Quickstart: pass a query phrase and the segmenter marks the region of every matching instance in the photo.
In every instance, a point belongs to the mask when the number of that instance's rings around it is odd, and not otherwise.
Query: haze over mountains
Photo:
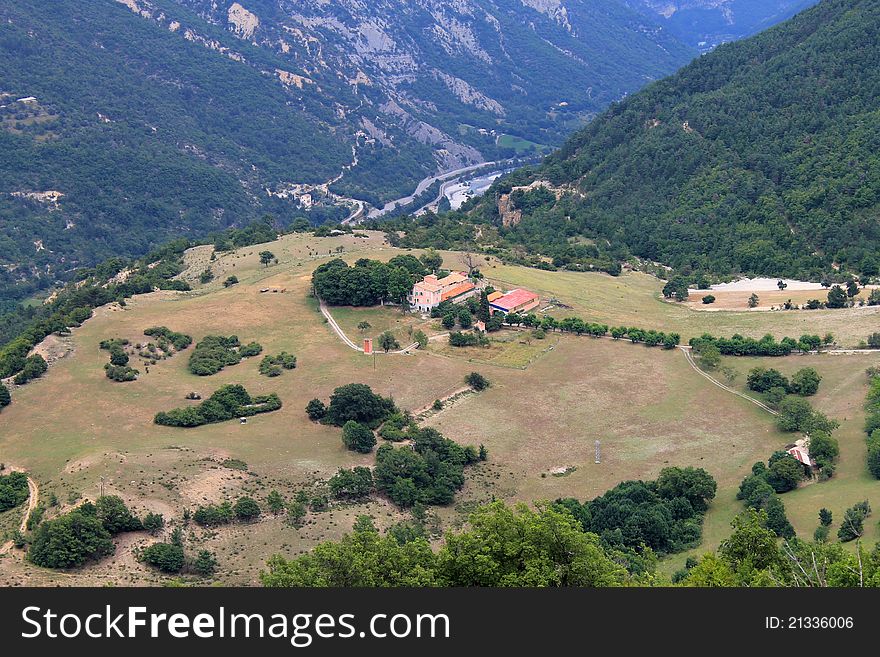
[[[673,34],[665,14],[613,0],[295,0],[82,0],[73,4],[18,0],[0,5],[0,144],[5,156],[0,171],[0,299],[20,298],[69,276],[74,269],[116,255],[139,255],[175,236],[196,237],[271,213],[287,224],[299,216],[316,223],[347,217],[356,198],[374,205],[410,193],[418,180],[437,171],[527,153],[533,144],[553,147],[611,103],[687,63],[698,51]]]
[[[779,22],[816,3],[819,0],[625,0],[626,4],[633,8],[662,19],[661,23],[674,35],[689,45],[706,51],[722,43],[750,36]]]

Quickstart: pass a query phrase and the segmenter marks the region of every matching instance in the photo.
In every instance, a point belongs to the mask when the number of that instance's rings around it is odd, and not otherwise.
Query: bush
[[[239,283],[239,279],[234,275],[230,275],[224,282],[224,287],[228,288]]]
[[[252,498],[245,496],[238,498],[234,506],[233,511],[236,518],[242,521],[253,521],[261,515],[261,510],[259,504]]]
[[[144,335],[151,337],[163,338],[172,344],[176,351],[180,351],[189,347],[192,343],[193,339],[190,335],[173,331],[164,326],[150,327],[144,331]]]
[[[262,346],[258,343],[252,342],[239,348],[239,355],[243,358],[253,357],[259,355],[262,351]]]
[[[306,410],[309,419],[313,421],[319,421],[325,417],[327,410],[325,405],[321,400],[316,398],[311,400],[307,405]]]
[[[449,334],[449,344],[454,347],[488,346],[490,342],[486,336],[480,333],[471,332],[467,333],[457,331]]]
[[[211,576],[216,573],[218,566],[217,560],[214,554],[207,550],[201,550],[198,554],[196,559],[193,563],[193,568],[197,574],[207,577]]]
[[[163,529],[165,525],[165,521],[163,515],[150,512],[144,517],[143,524],[144,529],[153,534],[154,534]]]
[[[702,303],[707,305],[710,304],[714,303],[716,301],[716,297],[713,295],[705,295],[707,296],[702,297]]]
[[[137,380],[139,374],[139,370],[126,366],[119,366],[108,363],[104,366],[106,378],[116,382],[129,382]]]
[[[373,431],[367,426],[350,419],[343,427],[342,436],[343,443],[350,450],[365,454],[370,452],[377,442]]]
[[[165,573],[173,574],[181,572],[185,564],[185,558],[183,548],[177,545],[169,543],[155,543],[143,549],[140,555],[140,560],[145,563]]]
[[[268,355],[263,358],[259,367],[259,373],[266,376],[273,377],[281,375],[284,369],[290,370],[295,368],[297,360],[295,356],[286,352],[282,352],[274,356]]]
[[[491,384],[487,379],[477,372],[472,372],[465,377],[465,383],[478,392],[487,389]]]
[[[7,387],[0,381],[0,409],[1,409],[7,406],[11,403],[11,396],[9,391]]]

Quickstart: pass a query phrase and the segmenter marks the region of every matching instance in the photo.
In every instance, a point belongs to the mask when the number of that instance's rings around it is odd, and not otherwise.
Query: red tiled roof
[[[441,300],[445,300],[453,298],[465,293],[475,288],[474,284],[468,281],[455,286],[442,293]]]
[[[491,305],[505,310],[509,310],[539,299],[539,296],[527,290],[521,289],[515,289],[506,294],[502,297],[491,302]]]

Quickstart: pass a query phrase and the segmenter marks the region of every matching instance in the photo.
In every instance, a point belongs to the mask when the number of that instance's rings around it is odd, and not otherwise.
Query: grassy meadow
[[[139,512],[151,510],[179,520],[184,509],[248,494],[261,501],[275,488],[291,499],[297,490],[327,479],[339,468],[373,464],[373,458],[345,450],[338,430],[309,422],[303,408],[315,396],[326,400],[336,386],[362,381],[408,410],[420,409],[460,387],[467,372],[481,371],[493,384],[486,392],[460,397],[425,421],[461,444],[487,445],[490,461],[467,470],[467,483],[452,507],[434,510],[442,527],[458,527],[475,504],[494,498],[524,502],[570,496],[588,500],[625,479],[652,478],[666,465],[704,466],[719,482],[719,494],[707,518],[702,552],[717,545],[742,505],[733,496],[754,461],[765,459],[793,438],[779,432],[769,414],[698,377],[681,353],[615,341],[552,334],[539,341],[505,330],[488,349],[452,349],[441,336],[418,354],[368,358],[344,345],[330,329],[309,293],[311,270],[331,257],[388,259],[401,252],[388,246],[380,233],[365,238],[292,235],[210,260],[211,247],[198,247],[187,254],[192,293],[159,292],[135,297],[125,306],[104,307],[70,337],[70,353],[53,364],[45,377],[13,391],[14,403],[0,415],[0,462],[26,468],[40,484],[41,499],[54,492],[64,509],[82,497],[95,498],[101,490],[120,495]],[[660,299],[661,282],[644,274],[606,275],[542,271],[504,265],[488,257],[482,270],[497,288],[525,287],[573,307],[551,309],[553,315],[577,314],[588,320],[681,332],[684,340],[704,332],[791,335],[833,332],[842,344],[853,344],[876,328],[878,309],[795,312],[704,312]],[[825,377],[813,403],[843,424],[837,433],[843,453],[833,481],[809,485],[782,497],[799,535],[813,535],[818,507],[828,506],[839,520],[846,506],[867,498],[880,509],[879,484],[865,472],[862,403],[866,389],[864,370],[880,356],[795,356],[771,362],[786,373],[810,363]],[[302,530],[288,526],[281,517],[264,516],[257,524],[204,530],[191,525],[186,532],[189,549],[209,548],[217,553],[222,583],[254,584],[267,556],[277,552],[291,556],[348,530],[357,514],[370,513],[382,527],[403,517],[391,504],[381,500],[362,506],[343,505],[310,515]],[[107,337],[147,343],[143,330],[160,324],[199,339],[209,334],[238,335],[242,342],[258,341],[266,355],[286,351],[298,356],[297,368],[273,379],[258,375],[260,355],[205,378],[188,373],[188,350],[148,368],[133,357],[131,365],[142,372],[137,382],[113,383],[103,373],[108,354],[97,347]],[[163,579],[137,562],[131,549],[152,539],[140,534],[121,538],[115,556],[71,573],[55,573],[28,566],[18,552],[0,557],[0,584],[158,583]],[[227,383],[242,383],[252,394],[279,393],[283,409],[251,418],[245,426],[233,421],[189,429],[156,426],[154,413],[185,405],[189,391],[206,396]],[[333,309],[334,318],[352,339],[359,340],[358,322],[369,321],[371,336],[392,329],[403,346],[410,328],[443,334],[437,322],[389,308]],[[745,372],[760,361],[724,359],[741,372],[735,385],[745,387]],[[16,509],[0,516],[0,532],[17,525]],[[446,268],[462,267],[461,254],[443,252]],[[270,249],[280,261],[265,268],[257,254]],[[216,278],[205,286],[197,283],[199,274],[209,266]],[[602,464],[594,464],[594,441],[601,440]],[[663,566],[674,570],[685,558],[679,554]],[[866,522],[871,540],[878,538],[875,520]],[[232,274],[241,282],[226,289],[222,282]]]

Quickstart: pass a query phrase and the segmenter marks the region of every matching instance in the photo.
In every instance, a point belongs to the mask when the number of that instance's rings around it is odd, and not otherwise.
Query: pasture
[[[441,337],[424,352],[371,359],[346,347],[328,326],[309,293],[311,270],[331,257],[388,259],[401,252],[386,245],[381,234],[370,233],[368,238],[292,235],[210,259],[210,246],[188,253],[188,281],[210,266],[215,280],[188,293],[160,292],[135,297],[127,305],[102,308],[69,338],[73,349],[41,379],[13,391],[14,401],[0,416],[0,461],[25,468],[40,482],[41,496],[56,494],[64,510],[83,496],[94,499],[101,490],[120,495],[140,513],[149,509],[179,521],[184,510],[248,493],[260,501],[274,488],[288,497],[331,476],[338,468],[372,464],[374,458],[345,450],[338,429],[309,422],[303,409],[314,396],[326,400],[336,386],[359,381],[413,411],[461,387],[466,374],[477,369],[493,383],[488,391],[460,397],[425,421],[461,444],[487,445],[490,461],[468,470],[467,483],[452,507],[434,510],[443,528],[460,525],[474,504],[493,498],[526,502],[570,496],[588,500],[625,479],[650,479],[667,465],[706,467],[719,482],[719,495],[706,521],[706,539],[699,551],[715,546],[742,505],[734,499],[737,486],[753,464],[789,442],[764,411],[712,385],[693,371],[681,353],[602,339],[551,334],[544,340],[529,340],[514,331],[504,331],[490,350],[449,348]],[[588,320],[681,332],[685,340],[702,332],[791,335],[831,331],[848,342],[866,334],[877,317],[875,310],[755,313],[701,312],[659,299],[660,281],[638,273],[620,276],[541,271],[505,265],[481,256],[482,270],[496,287],[525,287],[573,307],[549,310],[558,317],[574,313]],[[815,404],[844,423],[837,434],[844,455],[833,481],[784,495],[791,520],[801,535],[811,535],[819,506],[829,506],[838,519],[846,506],[872,495],[878,486],[864,471],[864,443],[859,413],[865,390],[864,370],[876,357],[827,355],[774,360],[772,366],[788,371],[812,362],[825,377]],[[190,525],[186,531],[189,550],[211,548],[220,560],[219,582],[253,585],[267,556],[278,552],[291,556],[349,530],[357,514],[368,513],[383,527],[405,516],[381,499],[366,505],[334,505],[330,511],[310,513],[306,526],[298,530],[267,514],[257,523],[206,530]],[[259,355],[207,378],[188,373],[189,350],[147,368],[137,358],[130,364],[142,372],[137,382],[114,383],[103,375],[107,355],[97,344],[110,337],[145,343],[144,329],[160,324],[198,339],[210,334],[237,334],[243,342],[258,341],[267,355],[287,351],[298,356],[297,368],[272,379],[258,374]],[[241,383],[253,394],[279,393],[283,409],[250,419],[246,425],[230,422],[187,429],[156,426],[154,413],[185,405],[187,392],[207,395],[227,383]],[[122,538],[115,556],[71,573],[57,573],[28,566],[19,553],[0,557],[0,584],[158,583],[163,579],[134,560],[131,548],[153,539],[140,534]],[[392,309],[338,309],[331,311],[351,339],[359,340],[358,322],[368,320],[371,334],[393,329],[403,345],[410,326],[440,332],[435,323]],[[258,260],[260,251],[271,250],[280,261],[266,268]],[[462,267],[461,254],[443,253],[446,268]],[[724,359],[745,373],[753,361]],[[594,464],[594,441],[602,444],[602,464]],[[14,511],[0,519],[4,528],[15,524]],[[226,289],[222,282],[233,273],[241,282]],[[245,462],[246,469],[229,466],[228,458]],[[865,523],[876,539],[876,521]]]

